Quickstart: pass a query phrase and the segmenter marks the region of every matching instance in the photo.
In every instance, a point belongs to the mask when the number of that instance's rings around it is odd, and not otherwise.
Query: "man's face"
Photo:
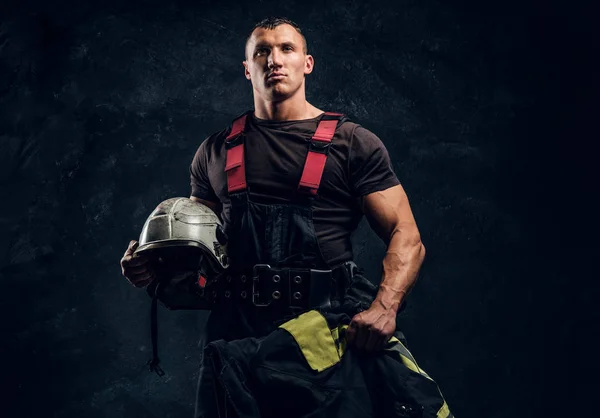
[[[282,24],[272,30],[259,28],[254,31],[247,44],[246,49],[247,60],[243,62],[246,78],[252,82],[254,91],[266,100],[279,101],[291,96],[304,86],[304,76],[312,72],[314,62],[312,56],[305,54],[303,38],[292,25]]]

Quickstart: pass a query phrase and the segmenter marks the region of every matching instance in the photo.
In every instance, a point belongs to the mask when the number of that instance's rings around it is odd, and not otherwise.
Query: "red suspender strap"
[[[305,163],[301,179],[298,187],[299,191],[316,196],[318,191],[324,169],[330,144],[333,137],[339,121],[342,119],[343,115],[338,113],[325,112],[319,123],[316,131],[311,140],[310,147]]]
[[[227,149],[225,170],[227,175],[228,191],[230,193],[242,191],[246,189],[246,181],[244,159],[244,139],[243,135],[246,125],[247,113],[238,118],[233,122],[231,131],[225,140]]]

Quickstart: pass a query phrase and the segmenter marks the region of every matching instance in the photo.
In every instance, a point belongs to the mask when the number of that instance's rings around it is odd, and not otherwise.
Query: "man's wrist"
[[[382,283],[379,287],[379,291],[375,299],[375,302],[385,309],[397,313],[399,309],[401,304],[407,293],[407,291],[403,289],[395,289]]]

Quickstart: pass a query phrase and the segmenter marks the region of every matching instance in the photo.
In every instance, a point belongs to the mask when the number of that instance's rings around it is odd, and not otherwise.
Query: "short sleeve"
[[[211,186],[208,174],[208,160],[209,140],[207,139],[200,145],[193,158],[190,168],[190,175],[191,195],[200,199],[211,201],[217,201],[219,200],[212,186]]]
[[[352,192],[357,198],[375,192],[380,191],[401,184],[393,169],[388,152],[381,140],[374,134],[361,126],[357,126],[351,139],[351,144],[349,158],[349,165],[351,188]]]

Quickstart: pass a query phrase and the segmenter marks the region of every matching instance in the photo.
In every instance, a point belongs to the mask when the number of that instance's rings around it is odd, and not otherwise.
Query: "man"
[[[328,114],[306,101],[305,79],[314,69],[314,58],[308,54],[306,41],[299,27],[288,19],[270,19],[261,22],[254,27],[246,43],[245,76],[252,83],[255,110],[243,121],[244,147],[238,166],[232,168],[232,144],[226,144],[233,128],[229,127],[210,136],[200,145],[191,165],[191,199],[206,205],[221,215],[229,241],[232,277],[242,277],[255,266],[302,267],[333,271],[352,259],[350,236],[363,215],[388,247],[383,262],[383,277],[370,306],[353,316],[346,332],[347,344],[365,352],[380,351],[396,330],[396,316],[401,305],[414,283],[426,253],[405,192],[393,171],[385,147],[374,134],[354,123],[338,119],[317,186],[301,187],[309,152],[311,137]],[[203,345],[216,339],[231,340],[268,334],[285,315],[240,305],[211,312]],[[132,240],[121,262],[124,276],[136,287],[146,286],[154,277],[145,257],[132,257],[138,243]],[[241,188],[232,183],[239,174],[240,165],[244,176]],[[201,381],[198,390],[200,399],[205,383]]]

